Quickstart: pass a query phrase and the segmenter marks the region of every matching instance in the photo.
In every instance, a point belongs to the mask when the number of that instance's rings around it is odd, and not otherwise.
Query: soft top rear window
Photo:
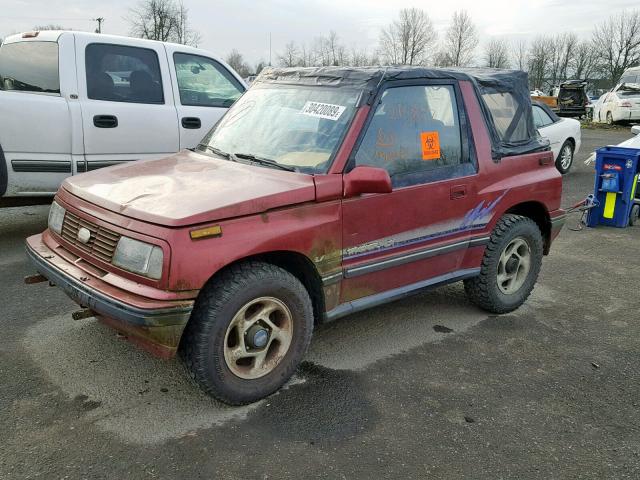
[[[4,44],[0,49],[0,90],[11,91],[18,91],[56,95],[60,94],[58,58],[58,44],[54,42],[29,41]]]

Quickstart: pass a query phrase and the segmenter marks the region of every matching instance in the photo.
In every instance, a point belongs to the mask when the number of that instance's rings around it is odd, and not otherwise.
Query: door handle
[[[116,116],[110,115],[95,115],[93,118],[93,123],[95,127],[100,128],[116,128],[118,125],[118,120]]]
[[[197,129],[201,128],[201,122],[200,118],[194,117],[183,117],[181,120],[182,127],[186,129]]]
[[[457,186],[452,186],[450,190],[450,197],[452,200],[464,198],[467,196],[467,189],[466,185],[455,185]]]

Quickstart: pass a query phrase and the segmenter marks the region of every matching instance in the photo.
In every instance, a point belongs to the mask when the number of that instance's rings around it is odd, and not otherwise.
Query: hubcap
[[[572,161],[572,150],[570,146],[566,145],[563,149],[561,153],[561,165],[564,170],[568,169],[571,165]]]
[[[521,237],[515,237],[507,246],[502,253],[499,260],[498,265],[497,283],[501,292],[508,295],[517,292],[524,284],[531,268],[531,251],[529,245],[525,239]]]
[[[224,347],[224,356],[226,364],[233,374],[244,379],[255,379],[266,375],[275,369],[287,353],[292,340],[293,324],[291,312],[284,303],[274,297],[260,297],[247,303],[235,314],[226,331]]]

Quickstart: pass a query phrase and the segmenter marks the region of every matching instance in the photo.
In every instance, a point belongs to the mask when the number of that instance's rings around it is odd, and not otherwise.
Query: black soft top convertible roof
[[[539,151],[548,148],[548,141],[541,138],[534,126],[531,109],[531,105],[527,74],[521,71],[480,68],[445,69],[407,66],[397,67],[320,67],[298,68],[269,68],[264,70],[253,83],[260,84],[288,84],[350,88],[360,89],[370,94],[363,99],[373,98],[385,82],[393,80],[410,80],[423,79],[446,80],[462,80],[471,82],[474,86],[483,112],[492,142],[493,158],[497,160],[504,156],[517,155]]]

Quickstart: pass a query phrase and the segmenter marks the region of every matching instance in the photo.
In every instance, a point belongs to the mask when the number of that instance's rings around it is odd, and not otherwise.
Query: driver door
[[[456,81],[388,86],[383,92],[349,163],[349,168],[364,165],[385,168],[391,176],[393,191],[387,194],[370,194],[343,200],[343,280],[341,288],[341,302],[347,302],[395,289],[409,289],[461,273],[463,257],[469,245],[481,236],[473,212],[477,202],[474,178],[477,174],[475,154],[468,141],[469,135],[460,91]]]

